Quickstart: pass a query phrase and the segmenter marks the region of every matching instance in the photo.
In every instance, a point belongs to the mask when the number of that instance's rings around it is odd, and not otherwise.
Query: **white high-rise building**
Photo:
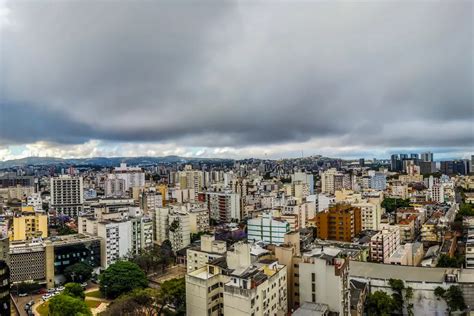
[[[117,179],[123,179],[125,182],[125,189],[127,192],[130,188],[139,187],[145,187],[145,174],[140,167],[128,167],[126,163],[121,163],[120,167],[116,167],[114,170],[114,174]]]
[[[77,217],[82,212],[84,199],[83,198],[83,181],[82,177],[71,176],[67,175],[62,175],[59,177],[55,177],[51,178],[50,187],[51,185],[51,208],[60,213],[73,217]]]
[[[173,251],[177,251],[187,246],[191,243],[190,234],[191,234],[190,221],[190,215],[186,211],[182,213],[171,213],[169,216],[169,227],[168,225],[169,233],[169,239],[171,243]]]
[[[102,237],[102,243],[101,266],[106,268],[127,255],[132,251],[132,226],[130,221],[125,220],[121,221],[103,221],[97,223],[97,236]]]

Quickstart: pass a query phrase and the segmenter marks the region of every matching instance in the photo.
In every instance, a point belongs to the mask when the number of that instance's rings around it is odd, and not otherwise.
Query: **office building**
[[[420,158],[422,162],[434,162],[433,155],[433,153],[429,152],[423,152],[425,153],[421,153]]]

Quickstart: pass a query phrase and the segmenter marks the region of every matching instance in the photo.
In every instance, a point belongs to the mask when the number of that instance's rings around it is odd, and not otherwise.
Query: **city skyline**
[[[337,2],[278,3],[206,2],[199,7],[183,3],[179,5],[162,2],[56,2],[0,1],[1,66],[0,73],[0,161],[35,155],[61,157],[128,156],[158,156],[175,155],[197,157],[247,158],[281,158],[317,154],[335,157],[387,157],[394,152],[436,152],[438,158],[469,158],[474,144],[472,49],[472,2],[397,2],[363,3]]]

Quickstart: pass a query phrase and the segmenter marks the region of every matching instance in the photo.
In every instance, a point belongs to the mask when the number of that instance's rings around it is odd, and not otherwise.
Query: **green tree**
[[[404,300],[403,295],[403,291],[405,288],[404,282],[402,280],[396,279],[389,279],[389,284],[393,292],[392,296],[396,305],[395,304],[395,309],[396,313],[402,315],[403,313]]]
[[[49,300],[49,316],[57,316],[72,315],[76,316],[83,315],[92,315],[91,311],[82,299],[77,298],[64,294],[60,294],[55,296]]]
[[[451,312],[454,311],[461,311],[465,310],[467,306],[466,305],[464,300],[463,293],[462,289],[458,286],[453,285],[449,287],[445,294],[445,298],[449,309]]]
[[[83,262],[79,262],[74,264],[67,267],[64,271],[64,275],[68,281],[73,282],[81,281],[82,282],[86,281],[90,279],[92,275],[93,269],[89,264]]]
[[[125,294],[121,296],[112,302],[107,309],[103,316],[125,315],[144,316],[153,316],[158,315],[160,307],[159,291],[151,288],[147,288],[145,289],[137,289],[131,292]]]
[[[408,316],[414,316],[414,312],[413,311],[414,305],[411,301],[414,295],[413,290],[413,288],[408,286],[408,287],[405,288],[405,300],[407,305],[406,307]]]
[[[161,305],[161,308],[158,314],[161,315],[163,308],[167,305],[173,305],[178,315],[185,315],[186,309],[186,290],[185,281],[184,277],[179,279],[173,279],[166,281],[162,284],[160,288],[159,297]]]
[[[437,267],[447,267],[458,268],[462,266],[464,262],[464,258],[463,256],[451,257],[450,256],[445,254],[441,254],[438,260]]]
[[[454,285],[445,290],[444,288],[438,286],[435,290],[434,293],[436,297],[441,298],[445,300],[448,307],[449,314],[454,311],[464,311],[467,307],[465,303],[462,289],[458,286]]]
[[[366,298],[365,306],[365,310],[369,316],[387,316],[391,315],[393,311],[396,307],[396,303],[394,299],[386,293],[382,291],[377,291],[373,293],[369,293]]]
[[[145,288],[148,284],[147,277],[137,264],[129,261],[118,261],[107,268],[100,276],[100,291],[105,294],[106,297],[111,298],[116,298],[122,294],[138,288]]]
[[[392,198],[388,198],[388,197],[383,200],[381,205],[386,211],[390,213],[394,212],[397,208],[405,207],[409,207],[410,205],[410,200],[408,199]]]
[[[70,282],[72,283],[67,283],[63,292],[63,294],[71,296],[77,298],[82,299],[86,298],[85,297],[84,291],[82,287],[79,283],[74,283]]]

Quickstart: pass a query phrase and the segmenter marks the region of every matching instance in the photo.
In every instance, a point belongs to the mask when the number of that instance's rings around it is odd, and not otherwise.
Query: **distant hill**
[[[205,161],[212,162],[231,162],[235,160],[229,159],[207,158],[191,158],[175,156],[166,156],[164,157],[114,157],[108,158],[104,157],[82,158],[75,158],[67,159],[52,157],[28,157],[14,160],[0,161],[0,169],[4,169],[16,167],[29,166],[46,166],[51,165],[72,166],[76,166],[80,165],[85,166],[89,165],[92,166],[101,166],[108,167],[117,166],[123,162],[132,165],[151,165],[161,163],[173,163],[182,162],[180,163]]]

